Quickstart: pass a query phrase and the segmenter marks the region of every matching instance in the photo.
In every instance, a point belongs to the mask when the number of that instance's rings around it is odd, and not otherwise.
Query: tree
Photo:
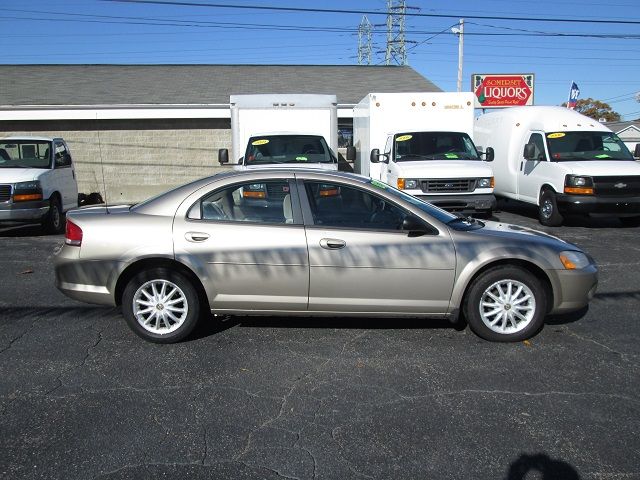
[[[620,121],[621,115],[613,110],[610,105],[604,102],[590,98],[578,100],[575,109],[575,111],[599,121],[601,118],[608,122]],[[561,105],[566,107],[566,102]]]

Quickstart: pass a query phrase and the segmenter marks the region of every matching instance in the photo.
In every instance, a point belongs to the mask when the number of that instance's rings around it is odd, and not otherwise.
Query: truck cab
[[[0,224],[40,222],[47,233],[61,233],[64,229],[64,213],[70,209],[77,207],[78,191],[74,166],[71,155],[65,141],[61,138],[27,137],[10,137],[0,139]]]
[[[316,168],[324,170],[338,170],[338,162],[336,154],[328,145],[324,137],[320,135],[311,133],[306,134],[286,132],[274,132],[270,133],[257,134],[249,138],[244,155],[239,159],[238,164],[233,166],[235,170],[243,170],[274,167],[301,168]],[[219,160],[222,165],[228,162],[228,153],[223,153]]]
[[[482,160],[471,138],[464,132],[403,131],[387,134],[384,152],[372,151],[370,160],[374,163],[382,163],[380,170],[380,180],[405,192],[448,210],[482,213],[490,215],[496,204],[493,192],[494,179],[491,167]]]

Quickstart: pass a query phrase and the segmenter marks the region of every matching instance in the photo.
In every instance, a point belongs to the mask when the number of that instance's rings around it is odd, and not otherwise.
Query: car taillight
[[[66,225],[65,238],[65,244],[73,246],[80,246],[82,242],[83,233],[81,228],[69,220],[67,219]]]

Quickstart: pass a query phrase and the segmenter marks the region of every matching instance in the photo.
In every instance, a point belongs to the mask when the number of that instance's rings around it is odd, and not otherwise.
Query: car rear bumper
[[[584,195],[575,195],[557,194],[556,199],[558,208],[561,213],[572,214],[599,214],[622,215],[627,216],[635,214],[640,215],[640,197],[603,197]]]
[[[553,309],[548,313],[558,314],[578,310],[586,306],[593,297],[597,288],[598,281],[597,268],[594,264],[578,271],[574,270],[556,270],[557,282],[557,287],[554,291],[555,296]]]
[[[431,195],[417,194],[416,197],[446,210],[467,212],[495,210],[496,205],[496,197],[492,194],[436,195]]]
[[[110,262],[106,263],[101,261],[84,261],[80,259],[80,248],[65,245],[54,255],[55,285],[64,295],[83,302],[114,306],[116,305],[114,293],[108,287],[111,274],[115,266]]]

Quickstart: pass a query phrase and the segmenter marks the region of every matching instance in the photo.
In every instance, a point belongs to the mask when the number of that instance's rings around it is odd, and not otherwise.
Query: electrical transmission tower
[[[372,25],[365,14],[358,28],[358,65],[371,65],[372,43]]]
[[[387,40],[385,56],[385,64],[390,66],[393,62],[398,65],[407,65],[406,43],[414,43],[405,41],[405,16],[407,8],[418,9],[414,7],[406,7],[406,0],[387,0],[387,20],[386,24],[387,30]]]

